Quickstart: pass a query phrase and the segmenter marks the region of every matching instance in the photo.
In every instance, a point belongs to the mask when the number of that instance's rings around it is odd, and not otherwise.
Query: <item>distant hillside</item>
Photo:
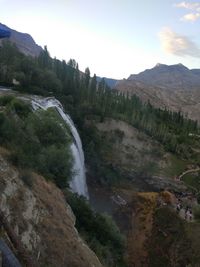
[[[127,79],[118,82],[114,88],[115,89],[122,92],[131,94],[135,94],[141,98],[145,102],[150,101],[154,106],[163,108],[167,108],[176,111],[182,111],[186,115],[191,118],[199,121],[200,117],[200,69],[189,70],[188,68],[181,64],[172,65],[170,66],[162,64],[157,64],[154,68],[146,70],[136,75],[132,75]]]
[[[200,76],[200,69],[192,69],[191,72],[195,74]]]
[[[118,80],[110,78],[102,77],[97,77],[97,81],[100,82],[103,78],[105,81],[105,82],[111,89],[114,88],[114,87],[118,81]]]
[[[10,31],[11,33],[11,35],[8,39],[17,46],[20,51],[26,55],[31,55],[29,56],[37,57],[40,53],[42,51],[42,47],[38,46],[30,35],[26,33],[22,33],[12,29],[3,24],[0,23],[0,28],[2,28]],[[0,45],[2,41],[1,39],[0,43]]]
[[[132,75],[127,79],[130,80],[140,81],[149,85],[158,86],[163,88],[176,89],[182,89],[199,88],[200,86],[200,75],[199,77],[200,70],[196,69],[197,70],[190,70],[182,64],[170,65],[161,64],[157,64],[154,68],[150,69],[148,69],[136,75]]]

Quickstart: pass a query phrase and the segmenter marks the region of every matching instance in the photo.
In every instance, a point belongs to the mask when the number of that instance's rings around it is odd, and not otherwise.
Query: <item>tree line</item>
[[[71,58],[67,64],[65,60],[61,61],[55,58],[51,58],[46,46],[37,58],[23,55],[14,45],[5,40],[0,50],[0,84],[12,84],[13,77],[21,84],[16,86],[16,90],[45,95],[54,95],[60,100],[76,121],[80,128],[82,123],[86,119],[98,120],[102,121],[107,117],[111,117],[123,120],[146,133],[164,145],[166,150],[177,154],[184,158],[193,158],[194,161],[199,161],[199,155],[193,151],[193,146],[199,146],[199,140],[197,136],[199,133],[199,128],[197,122],[185,117],[182,113],[153,107],[149,102],[144,103],[135,95],[131,95],[112,90],[106,85],[104,78],[98,83],[95,74],[91,78],[89,68],[86,68],[84,73],[79,70],[78,62]]]

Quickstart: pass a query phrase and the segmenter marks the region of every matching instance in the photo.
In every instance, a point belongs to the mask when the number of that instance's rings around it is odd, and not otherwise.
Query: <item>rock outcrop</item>
[[[0,151],[0,209],[6,218],[8,222],[23,245],[25,249],[37,263],[37,266],[57,266],[62,267],[66,266],[75,267],[100,267],[102,266],[94,252],[89,249],[89,248],[80,237],[75,227],[75,218],[70,207],[66,202],[63,193],[52,183],[47,181],[42,177],[28,171],[21,171],[11,165],[6,158],[8,152],[1,148]]]

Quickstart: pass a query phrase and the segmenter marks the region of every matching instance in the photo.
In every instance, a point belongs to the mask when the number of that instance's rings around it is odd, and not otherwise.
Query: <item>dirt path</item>
[[[200,171],[200,167],[199,167],[195,169],[191,169],[184,172],[178,176],[178,178],[180,181],[182,177],[187,174]]]

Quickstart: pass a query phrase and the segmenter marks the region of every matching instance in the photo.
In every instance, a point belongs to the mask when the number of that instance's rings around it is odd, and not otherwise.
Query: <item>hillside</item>
[[[100,82],[103,78],[105,81],[105,82],[107,85],[108,86],[112,89],[114,88],[116,84],[119,80],[114,79],[110,78],[102,77],[104,78],[100,77],[97,77],[97,82]]]
[[[66,202],[62,192],[53,183],[45,181],[44,177],[38,175],[29,171],[24,171],[15,167],[6,159],[10,153],[7,150],[0,148],[0,165],[1,163],[0,176],[1,183],[0,194],[1,211],[8,220],[7,226],[9,225],[13,230],[17,237],[30,259],[34,259],[36,266],[62,266],[83,267],[94,266],[98,267],[102,266],[96,256],[87,246],[79,236],[75,227],[75,218],[70,207]],[[6,234],[6,230],[5,233],[1,232],[1,239]],[[18,254],[19,259],[22,260],[22,255]],[[14,247],[18,251],[18,247]]]
[[[20,51],[26,55],[32,56],[35,57],[39,56],[39,55],[42,50],[42,48],[38,45],[35,42],[31,35],[30,35],[26,33],[22,33],[12,29],[3,24],[0,23],[0,28],[8,30],[11,32],[11,36],[9,38],[5,38],[10,41],[17,46]],[[2,40],[1,39],[0,42],[0,46],[2,42]]]
[[[135,128],[124,122],[119,120],[108,119],[101,123],[97,123],[96,126],[99,132],[108,143],[112,143],[107,151],[102,152],[106,163],[110,164],[120,172],[121,171],[122,176],[129,177],[133,186],[134,190],[142,191],[155,190],[160,190],[166,187],[178,190],[185,190],[184,185],[176,183],[172,179],[177,173],[182,171],[186,166],[188,162],[181,162],[170,153],[165,153],[163,146],[154,140],[153,140],[147,135],[139,131]],[[175,160],[177,165],[173,164]],[[180,165],[178,168],[178,162]]]
[[[191,90],[198,89],[200,86],[200,78],[198,74],[198,70],[189,70],[188,68],[181,64],[171,65],[167,65],[158,63],[154,68],[146,70],[136,75],[130,75],[128,79],[129,80],[141,81],[142,82],[148,84],[146,85],[151,85],[163,88],[163,89],[176,90]]]
[[[0,85],[10,86],[11,90],[0,87],[0,142],[2,153],[2,182],[0,186],[2,211],[9,216],[15,233],[31,258],[31,246],[36,249],[37,255],[33,255],[42,266],[89,266],[122,267],[199,266],[199,240],[192,226],[199,232],[200,224],[199,166],[200,162],[200,129],[198,124],[177,110],[177,101],[183,106],[193,104],[185,100],[185,91],[189,96],[192,91],[179,89],[175,92],[178,99],[174,99],[171,89],[147,85],[144,81],[124,80],[117,84],[125,83],[131,91],[133,82],[138,94],[129,95],[110,89],[102,79],[98,84],[96,75],[90,77],[89,67],[82,75],[78,68],[78,64],[75,60],[63,61],[51,58],[46,46],[37,58],[26,56],[9,42],[3,42],[0,48]],[[89,189],[89,201],[74,193],[69,183],[79,172],[74,164],[81,155],[83,164]],[[64,113],[68,118],[82,140],[77,141],[62,115]],[[58,104],[61,112],[49,104],[53,99]],[[82,143],[84,156],[76,149]],[[38,98],[37,109],[30,100]],[[10,175],[5,170],[14,170],[14,175]],[[74,228],[74,218],[68,205],[70,206],[76,218]],[[172,105],[171,109],[165,109],[166,103]],[[183,72],[188,72],[187,68],[180,66]],[[186,212],[193,212],[190,220]],[[19,82],[13,84],[13,78]],[[42,251],[37,251],[38,246]],[[150,103],[149,99],[155,102]]]
[[[157,64],[154,68],[147,70],[136,75],[132,75],[126,80],[119,81],[114,88],[119,91],[124,93],[128,92],[130,95],[135,94],[141,98],[145,102],[150,101],[154,106],[158,107],[165,108],[176,111],[180,111],[186,116],[192,119],[199,121],[200,107],[200,83],[199,70],[190,70],[181,64],[173,65],[169,66],[162,64]]]
[[[48,101],[53,99],[51,98],[38,97],[31,95],[21,94],[8,89],[0,88],[0,142],[7,154],[7,162],[2,164],[16,169],[16,173],[9,178],[14,180],[14,189],[9,188],[8,199],[14,199],[19,202],[21,209],[23,204],[17,199],[18,193],[18,187],[22,195],[26,194],[26,185],[29,189],[29,194],[34,195],[34,203],[30,202],[30,206],[39,201],[44,201],[39,198],[47,197],[49,202],[44,213],[53,215],[52,220],[42,215],[45,220],[44,224],[54,224],[55,233],[49,226],[50,235],[48,237],[44,225],[40,229],[38,223],[31,219],[29,229],[24,228],[25,234],[15,226],[16,220],[15,216],[19,213],[18,218],[20,225],[24,213],[19,211],[18,207],[15,205],[15,214],[5,209],[12,209],[15,201],[11,201],[9,208],[3,206],[7,200],[4,199],[4,186],[1,187],[2,193],[2,207],[0,215],[4,217],[10,216],[10,220],[14,220],[14,230],[12,234],[18,242],[22,243],[20,247],[25,246],[23,254],[29,253],[32,249],[32,244],[28,243],[30,239],[26,240],[26,235],[35,236],[31,229],[36,227],[39,235],[42,240],[41,250],[45,250],[44,254],[52,251],[53,259],[48,257],[39,252],[41,259],[36,266],[42,266],[48,264],[48,266],[54,266],[57,264],[64,266],[69,263],[72,266],[102,266],[96,256],[97,254],[104,266],[108,265],[113,267],[115,263],[120,262],[124,266],[122,253],[124,246],[124,241],[116,225],[111,218],[100,214],[93,211],[86,200],[83,196],[79,197],[75,192],[77,192],[76,188],[70,186],[71,182],[76,181],[75,186],[79,187],[76,172],[79,172],[77,161],[80,162],[79,151],[74,149],[75,141],[69,125],[59,111],[51,106]],[[65,216],[62,216],[62,222],[57,218],[57,214],[60,215],[66,211],[61,211],[62,205],[67,205],[68,201],[76,216],[76,222],[73,215],[73,228],[75,223],[79,233],[75,230],[76,234],[75,238],[79,240],[79,245],[74,244],[71,236],[63,233],[68,230],[68,223],[63,220]],[[62,196],[62,203],[58,203],[53,194],[54,188],[58,190]],[[57,245],[57,250],[50,246],[48,239],[56,239],[62,246]],[[34,188],[34,177],[37,177],[37,190],[40,190],[40,182],[42,189],[41,196],[35,193]],[[81,240],[81,236],[89,246],[88,251],[94,250],[96,254],[87,255],[87,247]],[[4,184],[4,178],[8,183],[12,183],[7,179],[7,173],[3,173],[0,181]],[[29,210],[29,216],[35,216],[35,210]],[[53,188],[50,189],[43,184],[51,183]],[[42,205],[39,205],[37,212],[42,212]],[[19,260],[23,262],[23,256],[18,254]],[[70,246],[66,253],[62,248]],[[42,104],[46,103],[46,109],[41,108]],[[76,255],[76,249],[82,260]],[[56,232],[62,233],[57,237]],[[68,238],[70,238],[70,245],[68,245]],[[25,203],[29,201],[24,197]],[[69,230],[72,235],[74,230]],[[39,108],[35,109],[37,103]],[[58,220],[57,224],[53,220]],[[85,249],[81,250],[82,245]],[[18,186],[18,177],[20,181]],[[55,208],[55,214],[52,212]],[[7,221],[4,226],[7,227]]]

